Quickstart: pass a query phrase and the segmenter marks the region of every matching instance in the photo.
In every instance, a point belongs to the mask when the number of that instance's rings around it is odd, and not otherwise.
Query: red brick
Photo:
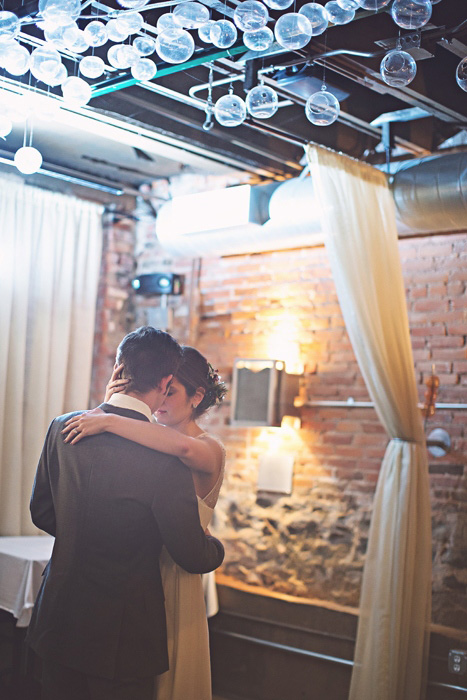
[[[430,337],[429,342],[429,346],[434,349],[435,348],[449,348],[454,349],[463,346],[464,344],[462,337],[458,336],[441,336],[435,337]]]
[[[465,289],[465,285],[460,281],[456,281],[454,282],[449,282],[447,285],[447,293],[449,297],[454,297],[459,296],[463,293]]]
[[[448,325],[447,329],[449,335],[467,335],[467,322],[463,324],[452,325]]]
[[[413,311],[424,312],[428,312],[432,311],[439,312],[448,312],[448,299],[441,300],[429,299],[422,299],[413,303]]]
[[[427,288],[428,287],[425,286],[421,287],[415,287],[409,288],[408,293],[410,299],[415,299],[426,298],[427,296]]]
[[[427,326],[411,328],[410,331],[411,335],[416,336],[424,336],[422,337],[431,336],[445,336],[446,332],[444,326],[438,324],[433,326]]]
[[[430,244],[420,245],[420,252],[423,257],[429,256],[434,257],[438,260],[443,257],[447,257],[451,255],[453,247],[451,243],[446,243],[442,245],[436,245]]]

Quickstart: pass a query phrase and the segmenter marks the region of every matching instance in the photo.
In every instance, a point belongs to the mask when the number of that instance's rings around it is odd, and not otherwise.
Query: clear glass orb
[[[0,138],[5,138],[11,131],[13,127],[13,124],[11,120],[8,116],[1,114],[0,115]]]
[[[359,0],[359,4],[361,8],[369,10],[377,10],[389,4],[390,0]]]
[[[198,28],[198,35],[201,41],[205,43],[212,43],[210,34],[212,26],[215,24],[215,20],[209,20]]]
[[[384,82],[391,86],[398,87],[402,87],[408,85],[415,77],[417,70],[416,62],[410,54],[401,50],[396,49],[387,53],[382,60],[380,66],[380,72]]]
[[[108,39],[115,42],[121,42],[128,38],[128,33],[120,29],[116,19],[112,19],[107,22],[106,26],[108,34]]]
[[[84,32],[74,23],[66,27],[63,33],[63,39],[65,48],[75,53],[82,53],[88,49],[89,45]]]
[[[315,2],[311,2],[304,5],[300,8],[299,13],[304,15],[309,20],[312,31],[312,36],[316,36],[322,34],[328,28],[329,18],[326,9],[321,5]]]
[[[193,37],[185,30],[179,28],[175,29],[168,29],[159,34],[156,40],[156,51],[160,58],[166,62],[175,64],[182,63],[189,59],[193,55],[195,46]]]
[[[340,105],[336,97],[325,89],[312,94],[308,99],[305,106],[305,113],[307,118],[312,124],[320,126],[326,126],[335,122],[338,117],[340,110]]]
[[[0,42],[8,41],[15,38],[18,34],[20,30],[20,22],[18,18],[14,13],[7,11],[0,11]]]
[[[325,4],[325,8],[328,14],[329,20],[331,22],[335,25],[342,25],[352,21],[355,15],[355,11],[352,9],[346,9],[342,8],[336,0],[331,0]]]
[[[140,31],[143,26],[144,22],[144,18],[140,13],[136,12],[122,12],[117,16],[116,21],[117,27],[120,32],[128,35],[134,34]]]
[[[246,106],[248,111],[253,118],[264,119],[272,117],[278,111],[278,97],[276,92],[271,87],[264,85],[258,85],[249,91],[246,98]]]
[[[88,78],[93,79],[100,77],[104,73],[105,69],[105,63],[99,56],[86,56],[82,58],[79,64],[79,70],[82,75]]]
[[[39,0],[39,12],[43,19],[49,23],[58,26],[68,24],[71,20],[75,20],[79,17],[81,10],[81,0]]]
[[[16,151],[14,158],[14,162],[17,169],[24,174],[32,174],[38,171],[42,164],[42,155],[35,147],[22,147]]]
[[[85,27],[84,31],[84,35],[87,42],[91,47],[96,47],[104,45],[108,40],[108,32],[107,27],[104,23],[97,21],[92,21]]]
[[[405,29],[418,29],[428,23],[432,13],[432,5],[431,0],[394,0],[391,10],[391,14],[394,21],[397,25]]]
[[[209,8],[198,2],[184,2],[175,6],[173,13],[174,20],[177,25],[186,29],[193,29],[198,28],[204,24],[209,20]]]
[[[23,75],[28,71],[29,67],[30,53],[26,48],[15,41],[4,44],[5,49],[2,53],[2,64],[8,73],[18,76]]]
[[[211,34],[210,34],[212,43],[219,48],[223,48],[223,49],[231,47],[237,39],[238,34],[237,29],[233,23],[227,20],[217,20],[211,28]]]
[[[156,75],[157,69],[155,62],[150,59],[142,58],[138,63],[131,67],[131,73],[133,77],[137,80],[142,81],[149,81]]]
[[[255,31],[245,32],[243,35],[243,41],[246,47],[255,51],[262,51],[268,49],[272,44],[274,40],[274,35],[272,31],[268,26]]]
[[[360,7],[360,3],[359,0],[337,0],[338,5],[343,9],[348,10],[356,10]]]
[[[124,69],[136,64],[140,60],[140,56],[134,47],[128,44],[115,44],[110,47],[107,53],[107,58],[111,66],[120,69]]]
[[[146,35],[136,37],[133,41],[133,46],[136,50],[140,56],[148,56],[155,52],[156,46],[156,41],[151,36]]]
[[[158,32],[160,33],[169,29],[178,29],[181,27],[176,22],[173,13],[163,13],[158,19],[156,25]]]
[[[234,127],[239,125],[246,119],[246,105],[243,99],[233,94],[227,94],[218,99],[215,105],[214,114],[216,119],[220,125],[227,127]]]
[[[458,84],[461,89],[467,92],[467,57],[462,59],[458,65],[456,71],[456,80]]]
[[[67,24],[57,25],[52,24],[48,21],[44,22],[44,36],[47,42],[53,44],[58,48],[66,49],[65,34],[66,31],[70,31],[79,30],[78,26],[72,19]]]
[[[310,41],[312,34],[312,29],[309,21],[303,13],[286,13],[277,20],[274,31],[277,42],[284,48],[288,50],[295,50],[304,47]]]
[[[246,0],[238,5],[234,13],[234,22],[238,28],[244,32],[247,31],[254,31],[262,28],[266,25],[269,18],[269,14],[267,9],[263,3],[256,0]]]
[[[55,76],[49,77],[47,81],[47,84],[52,87],[55,87],[62,84],[66,80],[68,76],[68,72],[63,62],[59,67],[59,68]]]
[[[140,9],[145,6],[148,2],[148,0],[117,0],[119,5],[127,9],[136,9],[134,10]]]
[[[53,46],[46,44],[33,50],[30,56],[29,67],[32,74],[36,79],[47,83],[48,79],[53,79],[57,74],[62,63],[60,54],[58,52]]]
[[[286,9],[292,5],[294,1],[295,0],[264,0],[265,4],[272,9],[282,10]]]
[[[76,107],[81,107],[88,103],[92,95],[92,91],[90,86],[87,82],[80,78],[72,76],[65,80],[61,87],[64,100],[67,104]]]

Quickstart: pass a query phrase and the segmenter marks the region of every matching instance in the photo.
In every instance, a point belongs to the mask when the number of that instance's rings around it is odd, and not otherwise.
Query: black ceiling
[[[303,145],[312,140],[371,163],[383,163],[386,157],[382,147],[382,128],[371,123],[381,115],[411,108],[422,110],[429,115],[419,119],[415,110],[408,121],[392,121],[390,129],[393,160],[423,156],[437,151],[447,140],[457,136],[467,128],[467,94],[456,84],[455,73],[459,61],[467,55],[467,0],[442,0],[433,6],[432,18],[417,37],[417,33],[401,30],[395,25],[389,12],[391,5],[378,12],[358,10],[352,23],[341,26],[333,26],[298,52],[280,53],[254,58],[239,41],[234,53],[212,60],[212,47],[199,41],[197,32],[192,32],[198,46],[193,59],[198,65],[178,65],[174,72],[163,75],[164,69],[175,70],[159,61],[159,73],[149,86],[135,85],[123,87],[129,76],[126,72],[109,71],[104,80],[93,81],[96,95],[89,104],[93,109],[122,117],[132,123],[145,125],[158,139],[178,142],[183,149],[203,154],[207,158],[255,173],[260,179],[288,177],[299,173],[303,166]],[[254,84],[258,68],[272,67],[265,80],[278,91],[280,100],[292,103],[280,108],[273,118],[265,120],[247,120],[243,125],[233,128],[222,127],[215,122],[211,131],[203,130],[206,89],[199,90],[193,98],[189,96],[190,88],[208,83],[209,59],[214,68],[214,81],[232,76],[234,91],[245,98],[245,87]],[[298,79],[305,79],[305,84],[320,86],[325,69],[327,85],[341,96],[341,113],[337,122],[327,127],[313,126],[304,116],[306,94],[297,92]],[[382,56],[399,36],[417,61],[417,76],[406,88],[391,88],[382,81],[378,70]],[[147,167],[138,174],[119,171],[120,182],[135,187],[151,177]],[[4,8],[34,17],[35,5],[30,3],[17,7],[17,0],[6,0]],[[154,25],[159,15],[170,7],[142,10],[147,24]],[[89,176],[94,170],[89,158],[78,167]],[[228,90],[228,83],[214,88],[214,101]],[[41,35],[32,23],[24,28],[25,33]],[[226,8],[232,11],[238,3],[228,0]],[[344,51],[374,54],[368,58]],[[105,60],[107,46],[97,50]],[[77,162],[70,157],[69,167],[77,169]],[[213,20],[222,16],[211,8]],[[52,152],[47,159],[52,168],[54,156]],[[165,174],[160,169],[151,173],[158,176]],[[337,50],[345,50],[334,55],[322,56]],[[277,12],[270,12],[274,19],[281,15]],[[98,143],[94,152],[99,162]],[[246,81],[235,79],[246,75]],[[3,150],[9,150],[8,139]],[[297,8],[305,2],[297,0]],[[216,8],[220,3],[208,2]],[[117,4],[105,3],[116,8]]]

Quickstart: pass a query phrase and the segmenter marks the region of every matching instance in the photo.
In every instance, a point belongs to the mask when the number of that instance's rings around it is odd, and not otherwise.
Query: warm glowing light
[[[284,312],[284,316],[277,319],[274,324],[274,329],[267,339],[266,354],[270,357],[276,357],[284,363],[286,371],[291,374],[303,374],[304,370],[304,365],[300,355],[299,334],[298,324],[295,319],[290,317],[289,313]]]
[[[281,422],[281,428],[291,430],[299,430],[301,427],[301,421],[300,417],[296,416],[284,415]]]

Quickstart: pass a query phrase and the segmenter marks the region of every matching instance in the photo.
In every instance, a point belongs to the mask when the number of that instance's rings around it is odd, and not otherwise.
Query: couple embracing
[[[225,457],[223,445],[200,429],[195,420],[225,395],[225,386],[204,357],[193,348],[179,346],[168,333],[144,326],[126,336],[118,348],[116,365],[107,389],[105,403],[93,411],[59,416],[49,427],[37,471],[31,502],[31,515],[36,526],[55,537],[53,556],[45,569],[28,633],[28,643],[42,659],[42,696],[44,700],[211,700],[211,687],[207,622],[200,574],[214,570],[223,562],[224,548],[207,530],[222,482]],[[158,423],[150,422],[154,413]]]

